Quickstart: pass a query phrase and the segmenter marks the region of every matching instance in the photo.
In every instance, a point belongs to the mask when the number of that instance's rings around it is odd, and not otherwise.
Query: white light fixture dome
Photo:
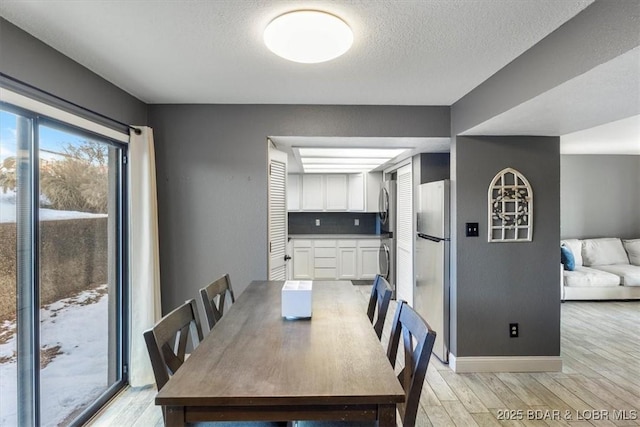
[[[269,23],[264,32],[264,42],[269,49],[276,54],[288,60],[301,63],[316,63],[328,61],[340,56],[350,49],[353,41],[353,34],[349,26],[341,19],[333,15],[320,11],[302,10],[287,13],[279,16]]]

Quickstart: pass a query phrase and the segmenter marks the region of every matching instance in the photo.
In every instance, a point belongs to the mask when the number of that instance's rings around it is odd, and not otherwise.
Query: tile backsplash
[[[288,212],[288,234],[378,234],[380,230],[377,213],[334,212]],[[356,219],[359,225],[355,225]],[[315,224],[319,222],[319,226]]]

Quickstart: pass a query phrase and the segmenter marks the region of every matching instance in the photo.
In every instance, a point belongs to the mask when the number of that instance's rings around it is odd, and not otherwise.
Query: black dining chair
[[[391,301],[392,291],[391,287],[387,280],[382,275],[376,275],[371,292],[368,305],[367,314],[379,339],[381,339],[385,321],[390,302]],[[377,318],[374,319],[377,310]]]
[[[204,308],[207,321],[210,330],[214,327],[217,322],[221,319],[224,313],[225,305],[228,296],[232,305],[235,301],[235,297],[231,285],[229,274],[224,275],[199,291]]]
[[[143,335],[145,340],[158,390],[162,388],[173,374],[182,366],[187,356],[186,352],[188,340],[190,336],[193,348],[195,349],[203,338],[195,298],[187,301],[166,315],[151,328],[145,331]]]
[[[391,365],[395,368],[401,339],[403,344],[404,356],[404,366],[397,376],[405,392],[405,402],[397,405],[397,408],[403,427],[415,427],[420,398],[436,336],[436,332],[432,330],[426,321],[412,308],[404,300],[399,300],[392,325],[391,333],[387,351],[387,355]],[[295,427],[360,427],[377,425],[375,422],[307,421],[297,421]]]
[[[404,366],[398,376],[400,382],[406,394],[405,402],[397,406],[404,427],[410,427],[415,426],[419,402],[430,359],[437,334],[419,314],[403,300],[399,300],[393,322],[387,355],[393,367],[395,367],[400,342],[402,337],[404,356]]]

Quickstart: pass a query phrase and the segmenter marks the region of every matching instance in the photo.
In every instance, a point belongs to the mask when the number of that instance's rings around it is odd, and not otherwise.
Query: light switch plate
[[[354,226],[359,226],[359,219],[355,218],[357,219],[354,219]]]
[[[320,226],[320,219],[315,219],[315,224],[316,226]]]

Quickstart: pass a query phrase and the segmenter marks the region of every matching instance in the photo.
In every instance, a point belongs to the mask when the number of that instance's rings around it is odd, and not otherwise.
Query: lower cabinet
[[[358,279],[374,279],[376,275],[380,273],[379,260],[380,241],[376,240],[360,240],[358,243]]]
[[[314,273],[314,258],[312,240],[299,240],[297,239],[293,241],[293,254],[292,258],[293,266],[293,279],[301,280],[304,279],[309,280],[313,279]]]
[[[338,279],[345,280],[353,280],[358,279],[357,264],[357,240],[340,240],[338,243]]]
[[[347,280],[372,279],[379,273],[378,254],[380,243],[379,239],[344,239],[340,240],[324,239],[293,239],[293,266],[292,279],[299,280]]]
[[[322,279],[335,280],[337,273],[337,264],[336,257],[337,253],[336,242],[335,240],[326,240],[317,240],[313,241],[314,251],[314,279]]]

